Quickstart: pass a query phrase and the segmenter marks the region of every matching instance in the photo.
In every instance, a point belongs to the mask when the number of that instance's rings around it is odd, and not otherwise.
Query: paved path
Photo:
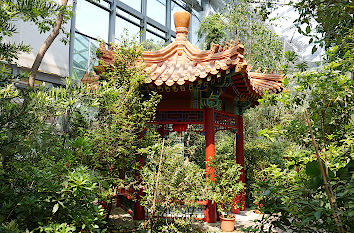
[[[243,228],[246,228],[250,226],[255,225],[254,220],[261,219],[263,215],[254,213],[254,211],[242,211],[240,212],[242,213],[234,215],[236,216],[235,227],[235,231],[233,232],[244,232],[240,230]],[[221,232],[220,225],[219,221],[216,223],[197,223],[204,232]]]
[[[110,221],[111,225],[114,225],[116,230],[113,230],[112,233],[121,232],[136,232],[133,230],[143,226],[144,221],[133,221],[131,216],[125,212],[120,208],[114,208],[110,217]],[[253,220],[261,219],[263,215],[254,213],[254,211],[241,211],[241,213],[236,215],[235,230],[234,232],[242,232],[241,229],[246,228],[255,224]],[[195,222],[194,225],[201,230],[198,232],[210,232],[208,233],[217,232],[221,232],[220,226],[220,222],[214,223]]]

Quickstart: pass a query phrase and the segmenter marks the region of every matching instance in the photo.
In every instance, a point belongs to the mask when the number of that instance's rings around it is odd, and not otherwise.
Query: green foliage
[[[298,64],[294,67],[296,68],[301,72],[303,72],[307,70],[308,68],[308,66],[306,62],[302,62]]]
[[[208,49],[213,41],[223,43],[232,39],[240,39],[242,44],[245,46],[245,60],[252,64],[254,69],[261,68],[278,69],[279,63],[282,58],[282,45],[277,35],[267,28],[268,26],[256,12],[252,5],[245,0],[237,1],[232,0],[228,2],[227,6],[222,13],[216,13],[204,18],[198,31],[198,38],[204,38],[204,47]]]
[[[185,134],[184,140],[184,155],[189,158],[189,160],[197,164],[200,168],[205,168],[205,136],[199,133],[191,131]]]
[[[344,139],[345,135],[351,131],[352,120],[351,113],[353,106],[353,101],[350,100],[353,98],[353,80],[347,74],[347,70],[341,70],[336,63],[331,63],[322,70],[302,73],[296,75],[298,83],[293,93],[285,93],[285,100],[288,106],[301,108],[301,106],[305,106],[309,108],[315,136],[319,141],[321,147],[326,147],[329,142],[340,144],[341,140]],[[308,133],[304,132],[307,128],[303,118],[291,120],[286,127],[289,132],[287,136],[301,144],[308,146],[310,142]]]
[[[257,205],[264,213],[269,214],[258,227],[260,231],[264,230],[265,223],[270,223],[271,227],[283,230],[288,229],[298,232],[337,232],[337,224],[332,217],[334,213],[340,216],[344,231],[349,231],[352,225],[353,209],[353,142],[352,122],[353,96],[353,81],[348,72],[352,70],[352,63],[350,66],[350,56],[338,57],[335,49],[328,52],[329,64],[316,71],[309,71],[295,74],[296,79],[290,91],[277,96],[268,96],[261,102],[269,106],[282,106],[284,111],[293,114],[287,118],[280,118],[280,134],[276,137],[297,146],[291,147],[284,154],[288,161],[279,165],[274,162],[268,167],[263,169],[256,178],[253,189]],[[310,133],[303,112],[306,107],[310,115],[310,122],[312,126],[326,175],[335,197],[338,209],[330,207],[319,164],[315,159]]]
[[[105,228],[104,218],[107,213],[98,203],[110,200],[114,189],[123,183],[119,178],[132,169],[130,165],[143,155],[138,149],[149,146],[155,135],[147,133],[145,137],[140,137],[146,126],[146,122],[152,117],[159,98],[155,93],[141,93],[140,86],[146,76],[142,67],[136,62],[142,50],[137,44],[132,44],[127,41],[115,49],[115,63],[105,68],[99,87],[93,88],[87,85],[78,85],[68,80],[64,86],[49,88],[42,86],[33,90],[16,88],[12,81],[15,77],[3,66],[1,67],[0,112],[0,154],[1,158],[0,169],[0,222],[4,223],[3,228],[19,229],[19,231],[70,232],[86,231],[91,232],[102,232]]]
[[[249,110],[245,112],[244,117],[244,123],[245,125],[244,130],[245,140],[246,142],[250,141],[254,139],[256,140],[262,137],[271,141],[275,141],[277,138],[282,136],[283,128],[283,123],[291,120],[296,112],[292,109],[287,109],[285,104],[277,101],[280,95],[269,95],[265,94],[263,98],[259,100],[260,104]]]
[[[157,177],[160,160],[160,145],[156,145],[149,150],[147,161],[141,172],[143,183],[144,195],[142,204],[150,210],[153,204],[155,190],[157,190],[156,203],[156,215],[161,216],[168,211],[178,211],[188,207],[195,207],[199,205],[195,202],[197,201],[205,200],[206,196],[207,188],[205,181],[205,170],[189,160],[188,157],[185,157],[182,152],[182,144],[174,144],[165,146],[161,162],[159,181],[157,181]]]
[[[342,1],[331,0],[327,1],[315,0],[309,1],[303,0],[293,4],[294,8],[298,10],[299,14],[299,18],[294,22],[298,27],[298,31],[302,34],[313,37],[316,44],[329,48],[335,45],[342,44],[343,37],[349,30],[353,28],[354,22],[352,12],[352,6],[349,0],[340,0]],[[316,27],[311,27],[314,23],[314,22],[318,23]],[[303,27],[307,27],[305,31],[303,31]]]
[[[39,156],[31,161],[28,159],[19,159],[19,161],[13,161],[12,165],[17,166],[7,170],[7,173],[2,173],[0,178],[1,188],[0,196],[4,201],[0,207],[0,218],[3,223],[10,219],[15,219],[21,229],[34,229],[44,224],[53,223],[68,222],[78,229],[86,229],[94,232],[104,223],[103,218],[103,210],[93,202],[97,201],[96,193],[99,187],[93,182],[98,179],[92,175],[86,168],[78,167],[72,170],[63,164],[63,161],[58,162],[59,156],[49,159]]]
[[[142,179],[142,187],[144,191],[144,195],[141,204],[146,207],[149,212],[154,211],[155,218],[151,219],[149,223],[153,232],[195,232],[192,226],[191,221],[194,215],[194,210],[198,205],[197,201],[202,201],[206,199],[207,195],[207,184],[205,178],[205,170],[193,162],[183,155],[182,143],[173,143],[173,141],[168,141],[163,149],[160,144],[156,144],[149,149],[146,163],[140,172]],[[178,219],[178,214],[186,211],[190,211],[192,208],[191,219],[187,221]],[[163,216],[168,212],[172,214],[172,219],[164,219]]]
[[[296,232],[318,232],[320,231],[333,232],[337,231],[336,225],[332,218],[333,210],[328,203],[319,169],[318,162],[305,154],[302,154],[304,163],[298,166],[298,173],[293,167],[293,162],[289,161],[284,169],[279,168],[274,165],[262,170],[260,179],[254,190],[257,192],[257,203],[261,204],[261,211],[271,216],[264,222],[271,223],[272,227],[283,229],[290,229]],[[349,230],[352,223],[353,209],[353,194],[354,190],[353,185],[353,171],[352,158],[345,158],[349,155],[340,155],[341,159],[340,168],[333,166],[335,158],[330,153],[328,159],[330,168],[329,173],[333,190],[336,195],[340,216],[345,229]],[[339,150],[352,150],[352,144],[337,148],[332,151]],[[259,226],[260,230],[264,225]]]
[[[100,87],[95,94],[95,100],[98,107],[97,115],[95,121],[89,131],[89,140],[92,147],[93,155],[90,159],[90,163],[95,164],[95,168],[105,172],[110,171],[108,175],[112,178],[117,178],[123,175],[118,176],[117,170],[121,175],[126,172],[140,155],[137,151],[147,146],[153,135],[149,134],[145,137],[141,137],[146,129],[146,123],[152,118],[160,96],[153,92],[149,93],[142,93],[140,87],[147,75],[144,71],[144,67],[137,59],[141,57],[142,47],[134,41],[122,40],[119,45],[113,47],[114,55],[114,63],[110,65],[104,66],[104,72],[100,74],[101,80]]]
[[[241,171],[242,167],[238,164],[235,163],[234,159],[230,159],[227,155],[216,157],[211,166],[215,169],[215,182],[210,182],[211,190],[208,194],[209,194],[209,200],[213,200],[217,204],[218,210],[221,214],[225,209],[227,217],[234,206],[233,205],[235,197],[242,192],[244,188],[244,184],[240,180]]]
[[[149,39],[145,40],[142,44],[142,45],[144,49],[144,51],[156,51],[161,49],[167,45],[167,43],[162,41],[158,42],[156,42],[152,39]]]
[[[277,140],[273,142],[269,140],[259,139],[248,139],[245,143],[244,153],[245,159],[245,164],[246,172],[245,170],[246,184],[245,183],[246,191],[246,202],[247,206],[251,206],[255,200],[255,195],[257,190],[254,185],[256,183],[260,180],[260,172],[271,164],[278,164],[279,167],[283,167],[286,160],[287,159],[286,154],[291,150],[300,150],[286,141],[284,142]]]
[[[295,71],[299,71],[301,72],[305,71],[308,67],[307,63],[303,61],[304,62],[299,62],[299,58],[295,51],[285,51],[284,54],[284,60],[280,66],[280,70],[286,75],[290,75],[292,78],[293,73],[297,72]]]
[[[281,137],[306,147],[313,147],[307,125],[304,118],[303,109],[307,107],[310,114],[310,119],[314,129],[315,137],[319,144],[319,148],[327,148],[330,143],[341,144],[341,140],[351,131],[352,125],[351,113],[353,106],[352,98],[353,94],[353,82],[350,72],[352,68],[349,64],[350,56],[347,59],[339,58],[331,62],[326,66],[320,69],[299,73],[295,73],[293,78],[290,78],[290,82],[287,87],[291,90],[277,95],[265,95],[260,102],[266,106],[257,109],[265,108],[270,115],[259,115],[259,111],[255,112],[252,116],[260,120],[264,117],[270,120],[264,120],[260,129],[268,128],[273,130],[280,125]],[[336,56],[336,51],[329,50],[328,56]],[[250,129],[246,128],[246,133],[250,132]],[[256,134],[252,129],[252,135]],[[251,123],[252,128],[255,123]]]
[[[40,227],[40,232],[51,233],[70,233],[75,232],[76,228],[65,223],[61,224],[51,224],[47,226],[43,227]]]
[[[296,61],[297,57],[297,55],[295,51],[285,51],[284,54],[286,60],[292,63],[294,63]]]
[[[196,227],[194,227],[190,221],[182,219],[174,218],[176,219],[163,218],[165,219],[160,218],[162,219],[159,219],[155,222],[153,232],[162,232],[171,233],[169,232],[176,233],[193,233],[197,231]]]
[[[341,49],[353,41],[345,38],[353,29],[354,22],[353,17],[353,3],[349,0],[329,0],[325,1],[319,0],[311,0],[289,1],[285,2],[278,0],[266,0],[261,2],[259,8],[257,8],[257,13],[261,14],[263,19],[267,19],[272,11],[284,5],[284,4],[290,6],[298,12],[299,16],[294,22],[294,24],[298,30],[299,33],[304,35],[310,37],[309,43],[314,43],[312,50],[312,53],[316,52],[319,46],[327,49],[327,50],[334,46],[340,46],[338,54],[341,58],[345,53],[346,49]]]
[[[3,233],[21,233],[21,229],[20,231],[18,224],[14,221],[9,221],[11,222],[3,223],[0,225],[0,232]]]
[[[228,217],[233,207],[238,208],[233,205],[235,197],[239,194],[244,190],[244,183],[240,182],[241,171],[242,167],[238,164],[236,164],[233,148],[233,138],[225,133],[221,136],[224,136],[218,138],[215,156],[215,159],[211,161],[208,165],[214,169],[214,177],[209,176],[208,182],[211,187],[210,191],[208,193],[208,199],[214,201],[217,205],[218,211],[222,214],[225,210]]]
[[[212,42],[215,43],[221,43],[225,42],[227,36],[226,29],[227,31],[227,26],[224,21],[223,19],[223,15],[217,12],[217,13],[212,14],[203,18],[201,22],[200,27],[197,33],[199,39],[203,38],[203,45],[206,49],[210,49],[210,45]]]

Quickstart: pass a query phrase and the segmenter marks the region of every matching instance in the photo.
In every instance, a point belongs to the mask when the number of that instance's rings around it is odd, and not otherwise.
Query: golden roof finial
[[[187,40],[188,28],[189,28],[190,18],[191,16],[189,12],[185,11],[179,11],[174,13],[174,22],[176,30],[176,40]]]

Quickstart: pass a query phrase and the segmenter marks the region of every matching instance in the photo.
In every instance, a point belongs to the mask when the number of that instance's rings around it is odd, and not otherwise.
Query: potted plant
[[[211,188],[209,194],[209,199],[215,201],[218,211],[220,215],[220,221],[221,229],[226,232],[234,231],[235,216],[231,214],[232,207],[237,208],[234,203],[234,198],[244,190],[244,184],[240,180],[241,171],[242,167],[234,161],[234,159],[232,155],[228,153],[221,155],[216,155],[215,159],[208,165],[215,169],[214,175],[215,173],[214,181],[211,177],[210,182]]]

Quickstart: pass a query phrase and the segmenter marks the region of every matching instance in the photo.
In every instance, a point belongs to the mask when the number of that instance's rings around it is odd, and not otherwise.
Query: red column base
[[[216,207],[216,203],[209,200],[208,201],[206,208],[204,212],[204,221],[210,223],[216,223],[217,219]]]
[[[245,197],[245,192],[240,193],[238,196],[235,197],[233,206],[234,206],[231,211],[234,214],[238,214],[241,212],[239,211],[244,211],[246,210]],[[238,208],[235,208],[236,207]]]

